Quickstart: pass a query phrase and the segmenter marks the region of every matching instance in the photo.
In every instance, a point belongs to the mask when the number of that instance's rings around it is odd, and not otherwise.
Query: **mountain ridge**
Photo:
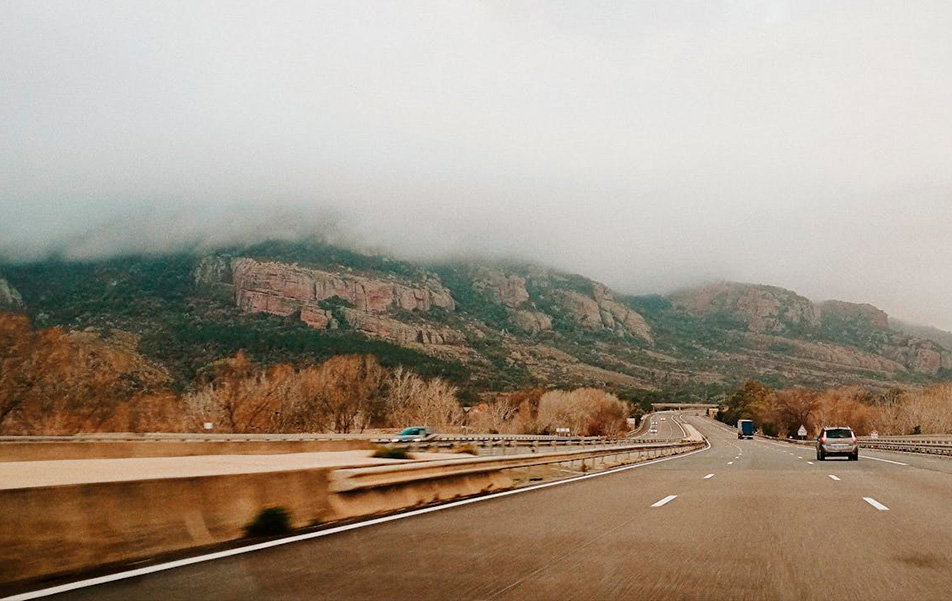
[[[409,363],[426,373],[446,375],[470,394],[530,386],[599,385],[637,397],[658,394],[686,398],[723,391],[751,376],[778,385],[863,385],[882,388],[932,381],[952,375],[952,353],[937,342],[894,330],[886,313],[869,304],[840,301],[815,302],[777,286],[720,282],[664,295],[623,295],[592,279],[527,263],[466,261],[447,263],[416,263],[324,245],[279,242],[226,249],[202,256],[185,254],[81,263],[53,262],[2,266],[9,286],[38,325],[127,330],[141,338],[144,352],[167,367],[184,388],[206,363],[245,346],[265,360],[307,361],[338,352],[366,350],[392,363]]]

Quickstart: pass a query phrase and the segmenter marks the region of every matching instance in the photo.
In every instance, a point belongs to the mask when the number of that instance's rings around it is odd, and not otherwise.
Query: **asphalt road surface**
[[[950,599],[952,593],[952,459],[863,451],[859,462],[840,460],[816,461],[813,448],[759,440],[737,440],[734,431],[703,417],[687,417],[712,443],[705,451],[619,472],[454,507],[291,544],[66,593],[57,598],[111,600],[150,599],[703,599],[827,599]],[[674,424],[670,413],[665,426]]]

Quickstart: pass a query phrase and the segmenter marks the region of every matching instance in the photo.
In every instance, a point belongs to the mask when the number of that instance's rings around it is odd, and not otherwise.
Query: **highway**
[[[785,599],[948,599],[952,593],[952,459],[863,450],[859,462],[840,460],[816,461],[814,449],[766,440],[737,440],[733,430],[704,417],[684,417],[710,439],[710,449],[580,480],[453,506],[281,546],[72,591],[52,598],[101,600],[164,599]],[[658,431],[658,437],[680,435],[670,412]]]

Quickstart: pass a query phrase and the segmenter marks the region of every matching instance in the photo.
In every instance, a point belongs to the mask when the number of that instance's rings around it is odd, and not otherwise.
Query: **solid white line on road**
[[[870,456],[868,455],[864,455],[864,458],[870,459],[883,462],[899,465],[904,466],[908,466],[908,464],[896,461],[888,460]]]
[[[523,488],[519,488],[415,510],[393,515],[302,534],[207,554],[87,579],[1,598],[0,601],[25,601],[71,591],[201,563],[322,537],[384,523],[498,498],[609,475],[672,460],[680,459],[709,450],[711,446],[708,440],[704,440],[706,445],[703,449],[585,475]]]
[[[670,495],[662,499],[651,505],[651,507],[660,507],[666,504],[675,499],[678,495]]]
[[[872,506],[881,511],[887,511],[890,509],[872,498],[868,497],[863,497],[864,500]]]
[[[712,473],[707,475],[702,479],[709,479],[713,477],[714,477],[715,474]]]
[[[830,478],[833,480],[838,481],[840,481],[840,477],[839,479],[837,476],[830,474],[829,477]]]

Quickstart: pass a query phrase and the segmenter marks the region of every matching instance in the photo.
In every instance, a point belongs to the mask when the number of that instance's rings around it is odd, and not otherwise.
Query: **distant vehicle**
[[[749,419],[742,419],[737,422],[737,438],[742,439],[746,438],[751,439],[753,438],[754,430],[754,422]]]
[[[423,442],[435,438],[436,434],[433,430],[427,427],[408,427],[403,430],[395,437],[390,441],[394,443],[402,443]]]
[[[661,421],[665,421],[667,419],[663,416],[661,417],[660,418]]]
[[[816,447],[817,455],[817,460],[824,460],[829,456],[847,456],[849,460],[855,461],[859,459],[858,450],[858,446],[856,436],[850,427],[842,426],[837,427],[823,427],[817,439]]]

